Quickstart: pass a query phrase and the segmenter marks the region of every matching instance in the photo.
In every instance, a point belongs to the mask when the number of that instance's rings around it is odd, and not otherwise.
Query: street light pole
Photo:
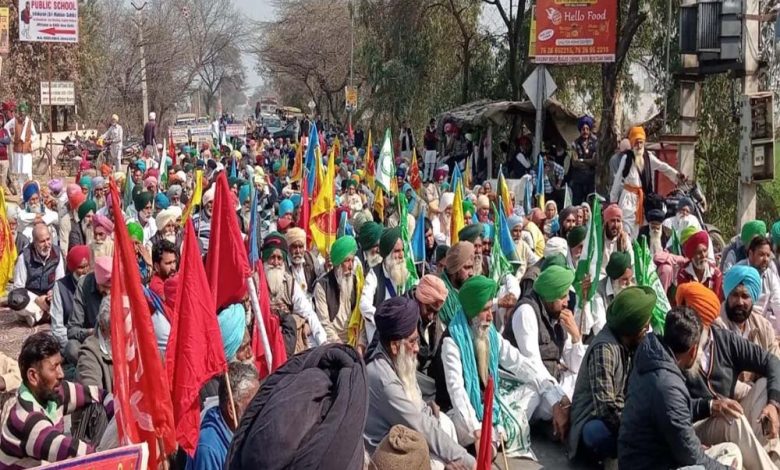
[[[141,12],[147,4],[145,1],[140,7],[131,1],[131,4],[136,11],[136,16],[139,38],[141,62],[141,81],[142,93],[143,115],[142,122],[147,119],[149,114],[148,95],[146,73],[145,48],[144,45],[142,21],[142,16]]]

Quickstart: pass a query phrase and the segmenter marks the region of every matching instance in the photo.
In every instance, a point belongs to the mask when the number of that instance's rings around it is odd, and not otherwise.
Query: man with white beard
[[[372,453],[393,426],[401,424],[417,431],[425,438],[429,449],[432,469],[469,469],[474,468],[475,460],[457,441],[457,436],[451,420],[434,405],[429,405],[423,401],[416,377],[417,363],[420,336],[417,328],[420,317],[419,303],[402,295],[385,300],[380,306],[375,316],[379,342],[366,361],[366,375],[369,393],[369,412],[364,431],[364,437],[368,453]]]
[[[379,253],[379,248],[380,240],[383,230],[383,226],[373,221],[368,221],[361,226],[357,237],[357,241],[360,247],[358,255],[358,259],[362,264],[365,272],[373,268],[382,262],[382,257]]]
[[[355,264],[355,255],[357,251],[357,244],[354,237],[346,235],[336,239],[331,248],[330,257],[333,268],[316,281],[313,294],[315,309],[327,336],[328,342],[335,343],[348,343],[348,327],[351,314],[357,303],[357,296],[354,270]]]
[[[92,219],[96,211],[96,206],[94,201],[89,200],[81,202],[76,211],[77,218],[71,226],[70,232],[68,236],[69,241],[68,246],[85,245],[90,245],[92,241]]]
[[[459,290],[458,295],[462,307],[452,320],[443,338],[436,362],[442,374],[437,379],[437,403],[455,424],[459,443],[464,446],[473,444],[479,449],[483,408],[483,391],[491,378],[494,382],[495,392],[493,408],[494,444],[502,442],[507,456],[536,459],[530,445],[530,432],[527,411],[534,412],[527,404],[529,396],[536,396],[551,406],[554,430],[559,438],[564,438],[568,429],[568,399],[561,395],[559,387],[505,339],[498,334],[493,324],[493,305],[498,286],[494,281],[483,276],[475,276],[468,279]]]
[[[53,239],[53,243],[57,245],[58,230],[56,228],[59,218],[58,213],[48,209],[44,204],[40,195],[40,188],[37,181],[29,181],[22,187],[23,203],[17,216],[18,224],[17,231],[25,236],[28,241],[32,242],[32,236],[33,226],[39,223],[44,223],[48,228]]]
[[[483,248],[483,239],[482,234],[483,228],[482,224],[470,224],[461,229],[458,233],[459,240],[471,242],[474,246],[474,275],[488,274],[487,260]]]
[[[441,195],[439,202],[439,209],[440,211],[439,216],[431,220],[435,242],[439,245],[450,245],[450,232],[452,212],[452,206],[454,199],[454,193],[450,192],[446,192]]]
[[[710,243],[708,233],[704,230],[700,230],[689,237],[682,245],[682,252],[688,260],[678,272],[676,283],[679,286],[688,282],[697,282],[702,284],[714,292],[720,300],[724,298],[722,289],[723,281],[723,274],[714,262],[707,257],[708,248]]]
[[[155,223],[157,227],[157,232],[150,240],[147,249],[153,248],[156,244],[162,240],[166,240],[174,244],[176,251],[180,252],[183,240],[183,232],[181,228],[180,220],[182,216],[182,211],[180,207],[174,206],[170,206],[160,211],[155,218]]]
[[[92,217],[92,238],[89,244],[91,255],[90,266],[94,265],[94,260],[99,257],[112,257],[114,250],[113,236],[114,226],[113,222],[104,215],[97,214]]]
[[[304,290],[298,287],[287,269],[288,247],[284,236],[277,232],[272,232],[264,239],[261,251],[270,297],[271,310],[279,317],[283,327],[287,322],[288,328],[283,328],[288,356],[301,351],[327,343],[327,336]],[[287,334],[294,331],[294,336]]]
[[[511,236],[515,246],[515,253],[509,260],[516,269],[515,274],[518,278],[522,278],[525,274],[526,270],[538,262],[540,258],[526,240],[526,235],[531,235],[525,230],[524,217],[517,215],[511,215],[508,220],[508,224]]]
[[[367,272],[362,292],[360,298],[360,309],[364,322],[364,333],[361,337],[361,344],[366,347],[371,343],[375,332],[374,315],[378,307],[385,299],[394,297],[403,294],[409,273],[404,258],[403,242],[401,238],[401,227],[385,229],[380,239],[379,250],[384,261]]]
[[[311,252],[306,250],[306,233],[302,228],[292,227],[285,234],[287,243],[290,251],[290,256],[292,276],[297,284],[310,296],[313,292],[316,281],[322,273],[322,268],[321,264],[317,262]]]

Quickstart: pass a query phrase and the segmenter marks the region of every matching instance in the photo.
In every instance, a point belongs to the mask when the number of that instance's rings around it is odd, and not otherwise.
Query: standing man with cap
[[[406,286],[406,281],[409,275],[404,258],[404,251],[400,227],[385,229],[380,239],[379,250],[384,261],[367,272],[360,300],[360,310],[365,322],[365,344],[371,344],[375,332],[374,315],[379,305],[386,299],[404,294]]]
[[[157,128],[156,119],[156,112],[149,112],[148,120],[144,127],[143,133],[144,145],[144,149],[151,157],[157,158],[157,147],[156,126]]]
[[[335,241],[331,248],[330,257],[333,268],[316,281],[313,293],[315,309],[327,337],[328,342],[335,343],[347,343],[349,321],[352,313],[357,304],[357,284],[355,274],[355,255],[357,251],[357,244],[354,238],[350,236],[342,236]]]
[[[28,102],[22,101],[17,108],[17,112],[15,117],[6,122],[4,129],[11,134],[13,141],[13,156],[12,160],[11,173],[18,178],[17,183],[20,189],[26,182],[33,179],[32,170],[32,141],[37,138],[37,134],[33,120],[29,116],[30,108]]]
[[[572,181],[572,204],[578,205],[585,201],[587,196],[595,191],[595,170],[597,159],[597,152],[598,142],[596,137],[592,132],[594,124],[593,118],[587,115],[583,115],[578,120],[577,125],[580,135],[572,144],[573,150],[571,164],[573,171],[569,173]]]
[[[631,362],[631,356],[647,333],[656,298],[654,291],[648,287],[628,287],[616,295],[606,314],[606,325],[592,340],[582,361],[572,397],[571,420],[571,431],[568,441],[568,454],[572,459],[578,456],[591,461],[596,460],[609,461],[617,458],[617,442]]]
[[[106,141],[109,146],[111,159],[111,162],[107,162],[114,168],[114,171],[122,171],[121,165],[122,161],[123,135],[123,129],[121,125],[119,125],[119,119],[118,115],[114,114],[111,117],[111,124],[107,131],[100,137],[101,140]]]
[[[83,342],[95,332],[101,302],[104,296],[110,293],[113,260],[109,257],[97,257],[95,261],[94,272],[88,274],[79,281],[73,299],[73,310],[68,320],[67,327],[68,342],[63,355],[68,363],[76,364],[78,360],[78,352]]]
[[[420,317],[419,303],[402,296],[385,300],[375,314],[379,343],[367,360],[366,373],[369,392],[369,411],[364,433],[367,451],[372,452],[395,425],[405,425],[418,432],[424,437],[430,451],[431,468],[443,469],[445,465],[458,461],[466,468],[473,468],[476,461],[457,441],[456,431],[450,419],[445,415],[424,402],[417,381],[417,357],[419,346],[418,324]]]

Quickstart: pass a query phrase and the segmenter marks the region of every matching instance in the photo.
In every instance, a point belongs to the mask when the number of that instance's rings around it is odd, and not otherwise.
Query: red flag
[[[354,133],[353,128],[351,122],[348,124],[347,134],[351,142],[352,141],[353,143],[354,139]]]
[[[267,376],[287,361],[285,345],[278,316],[271,312],[270,297],[263,265],[262,260],[258,260],[256,267],[259,279],[258,286],[258,296],[260,307],[262,317],[269,343],[272,357],[272,369],[269,373],[262,342],[260,339],[260,332],[257,326],[252,339],[252,346],[255,357],[256,365],[259,375],[261,379]]]
[[[476,470],[490,470],[492,459],[492,445],[493,413],[494,383],[492,377],[489,377],[487,386],[484,394],[483,405],[483,414],[480,438],[480,444],[477,456],[477,465]]]
[[[166,363],[174,406],[174,417],[176,424],[176,438],[181,447],[192,457],[198,441],[200,422],[200,408],[199,393],[204,384],[214,376],[227,370],[227,363],[220,338],[221,333],[216,314],[214,299],[211,295],[203,295],[209,291],[209,287],[192,221],[190,218],[186,223],[182,253],[179,286],[175,302],[176,312],[172,317],[170,334],[166,352]]]
[[[301,184],[301,209],[299,219],[299,226],[305,230],[306,234],[306,249],[308,250],[311,246],[312,238],[311,231],[309,226],[310,222],[310,211],[311,209],[308,191],[308,179],[312,175],[304,175]]]
[[[413,148],[412,160],[410,166],[408,176],[409,182],[412,187],[416,193],[421,194],[423,189],[416,152],[416,149]]]
[[[235,303],[242,302],[247,292],[247,279],[250,274],[249,262],[245,246],[239,226],[233,194],[229,190],[225,172],[220,172],[216,180],[216,185],[208,253],[206,258],[206,272],[217,309]]]
[[[169,129],[168,149],[168,153],[172,160],[173,165],[177,165],[177,154],[175,145],[172,137],[172,133]]]
[[[111,340],[114,374],[114,395],[120,444],[147,442],[150,454],[149,469],[156,468],[176,447],[173,411],[169,386],[157,346],[148,303],[144,295],[134,247],[131,243],[122,212],[115,209],[113,213],[115,220],[115,233],[112,282],[111,289]],[[111,179],[110,188],[113,208],[121,207],[116,183]],[[162,447],[163,455],[158,455],[158,443]]]

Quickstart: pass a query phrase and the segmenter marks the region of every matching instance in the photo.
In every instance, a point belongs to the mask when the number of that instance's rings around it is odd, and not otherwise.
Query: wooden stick
[[[232,420],[235,428],[237,429],[239,422],[233,398],[232,388],[230,383],[230,379],[228,370],[226,369],[224,374],[224,378],[226,383],[227,392],[232,414]]]
[[[502,452],[505,468],[504,466],[505,470],[510,470],[506,453],[506,445],[503,436],[501,436]]]

